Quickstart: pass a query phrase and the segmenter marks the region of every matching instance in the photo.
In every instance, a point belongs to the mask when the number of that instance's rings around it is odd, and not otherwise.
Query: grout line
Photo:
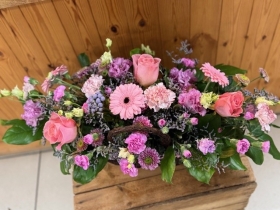
[[[35,154],[49,152],[54,150],[51,148],[48,149],[40,150],[28,151],[20,153],[4,155],[0,155],[0,160],[4,159],[8,159],[11,158],[24,156],[31,155]]]
[[[40,177],[41,161],[42,152],[40,150],[39,155],[38,164],[38,168],[37,177],[36,184],[35,199],[34,210],[38,209],[37,208],[38,195],[39,187]]]

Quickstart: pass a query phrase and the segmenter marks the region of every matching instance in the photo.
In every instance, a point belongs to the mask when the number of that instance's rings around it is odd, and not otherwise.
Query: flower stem
[[[63,80],[57,78],[55,79],[59,82],[57,83],[60,84],[68,86],[70,88],[76,89],[80,90],[81,88],[77,86],[71,84],[67,82],[66,82]]]
[[[209,79],[208,82],[206,86],[207,87],[205,87],[203,92],[207,92],[206,91],[211,82]]]

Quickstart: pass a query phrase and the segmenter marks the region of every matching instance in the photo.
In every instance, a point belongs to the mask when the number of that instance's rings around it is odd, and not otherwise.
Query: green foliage
[[[221,126],[221,117],[219,115],[211,114],[206,114],[206,115],[202,117],[198,117],[198,123],[197,127],[201,130],[203,130],[207,129],[208,132],[212,132],[218,133],[218,130]]]
[[[280,153],[278,149],[276,147],[273,140],[268,134],[265,133],[261,136],[259,136],[258,140],[263,141],[270,141],[270,147],[269,154],[271,154],[272,155],[274,159],[280,160]]]
[[[71,167],[71,163],[70,165],[69,161],[65,160],[62,160],[60,163],[60,169],[63,174],[66,175],[70,174],[69,171]]]
[[[164,158],[161,160],[160,169],[161,167],[162,176],[162,180],[167,182],[170,183],[172,182],[172,178],[175,170],[175,152],[173,148],[172,147],[168,147],[164,154]]]
[[[80,64],[82,66],[80,67],[85,67],[90,65],[90,61],[88,56],[84,53],[82,53],[77,56]]]
[[[207,170],[203,169],[199,167],[192,167],[188,169],[188,170],[190,174],[191,175],[199,181],[204,183],[209,184],[210,181],[215,171],[214,167],[213,169],[212,167]]]
[[[135,48],[130,51],[130,56],[131,56],[135,54],[141,54],[142,52],[143,51],[139,48]]]
[[[241,160],[240,155],[237,153],[235,153],[235,154],[229,157],[230,168],[234,170],[247,170],[247,169],[243,164]]]
[[[40,122],[35,132],[33,128],[28,126],[24,120],[14,119],[16,120],[4,121],[6,120],[1,120],[1,125],[12,125],[12,127],[8,129],[5,133],[3,137],[3,140],[5,143],[17,145],[25,145],[34,142],[34,141],[42,139],[43,135],[43,129],[45,122],[46,121],[40,121]]]
[[[214,67],[221,70],[221,71],[225,73],[226,76],[234,76],[236,74],[245,74],[248,72],[245,70],[241,69],[234,66],[221,64],[217,64],[219,65],[215,65]]]
[[[257,119],[253,119],[255,120],[250,120],[249,123],[248,129],[251,134],[256,137],[258,137],[264,134],[264,133],[261,128],[261,126],[258,121]]]

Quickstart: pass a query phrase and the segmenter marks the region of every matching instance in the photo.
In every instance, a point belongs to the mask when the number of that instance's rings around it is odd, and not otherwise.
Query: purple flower
[[[59,102],[64,95],[65,95],[64,90],[65,92],[66,87],[62,85],[58,86],[54,91],[53,101],[54,99],[54,101]]]
[[[149,119],[147,118],[149,117],[143,116],[139,116],[134,119],[133,124],[139,123],[140,124],[143,126],[150,127],[152,127],[152,125]]]
[[[86,103],[83,103],[82,108],[85,113],[89,113],[89,107],[88,103],[84,102]]]
[[[237,151],[238,153],[243,155],[248,151],[250,146],[250,142],[246,139],[241,139],[243,140],[238,140],[236,145],[237,149]]]
[[[132,62],[130,60],[122,58],[114,58],[112,62],[109,69],[108,73],[109,77],[118,78],[120,78],[124,76],[128,71],[132,64]]]
[[[262,142],[261,149],[263,152],[268,153],[270,148],[270,141],[264,141],[266,142]]]
[[[198,90],[192,88],[186,93],[181,93],[178,98],[178,102],[183,106],[189,111],[194,114],[197,113],[203,116],[206,114],[206,111],[204,107],[200,104],[200,100],[201,94]]]
[[[89,166],[89,158],[85,155],[76,155],[74,158],[74,163],[79,166],[81,167],[85,170],[87,170]]]
[[[112,89],[109,87],[105,87],[105,92],[107,96],[110,96],[111,92],[112,94]]]
[[[250,112],[246,112],[244,116],[244,119],[249,120],[254,119],[255,115],[254,114]]]
[[[184,71],[183,70],[179,70],[175,67],[171,69],[169,76],[172,79],[173,83],[178,84],[182,91],[189,89],[196,80],[195,73],[196,72],[189,69]]]
[[[153,170],[157,168],[160,161],[159,154],[155,149],[147,148],[142,152],[141,152],[139,156],[138,157],[138,163],[140,164],[141,168],[148,170]]]
[[[99,129],[93,129],[91,132],[91,134],[93,138],[93,140],[92,145],[94,146],[98,146],[102,145],[104,138],[105,138],[101,130]]]
[[[139,169],[135,168],[134,164],[130,163],[129,163],[127,159],[123,159],[123,157],[119,162],[120,167],[122,172],[125,174],[127,174],[132,177],[136,177],[138,174],[138,170]]]
[[[29,101],[26,101],[23,107],[25,113],[20,116],[25,120],[27,125],[34,127],[38,126],[37,125],[38,119],[39,121],[42,117],[44,110],[44,109],[39,102],[34,102],[31,100],[27,100]]]
[[[197,125],[198,123],[198,118],[194,117],[190,119],[191,124],[193,125]]]
[[[158,123],[159,127],[164,127],[166,124],[166,120],[162,119],[158,120]]]
[[[131,134],[125,139],[125,143],[128,144],[128,151],[132,153],[139,154],[143,151],[145,150],[146,146],[145,144],[147,140],[147,136],[145,134],[137,132]]]
[[[194,68],[196,63],[193,59],[186,58],[182,58],[181,61],[186,67]]]
[[[87,134],[87,135],[83,137],[83,142],[89,145],[93,143],[93,135],[91,134]]]
[[[192,155],[190,151],[188,150],[184,150],[183,155],[185,158],[189,158],[193,156]]]
[[[214,152],[216,148],[214,143],[216,143],[212,140],[207,139],[209,138],[204,138],[200,140],[199,140],[197,144],[198,147],[201,152],[205,155],[208,153],[214,153]]]

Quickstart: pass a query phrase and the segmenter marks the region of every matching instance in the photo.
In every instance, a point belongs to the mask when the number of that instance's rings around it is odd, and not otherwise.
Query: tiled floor
[[[71,176],[61,175],[59,167],[59,160],[52,156],[51,150],[46,152],[29,154],[15,157],[0,157],[0,210],[73,210],[74,208],[73,204],[72,183]],[[279,197],[280,193],[280,161],[274,160],[271,156],[266,154],[264,163],[262,166],[258,166],[252,163],[252,165],[258,185],[256,190],[252,195],[246,210],[280,210],[280,201]],[[275,141],[276,145],[280,150],[280,129],[272,129],[271,135]],[[275,124],[280,125],[280,115]]]

